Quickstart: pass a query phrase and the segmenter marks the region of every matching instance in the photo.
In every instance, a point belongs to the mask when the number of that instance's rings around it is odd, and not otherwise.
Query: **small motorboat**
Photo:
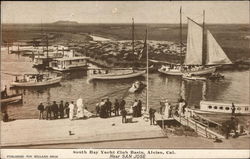
[[[133,83],[131,88],[129,90],[130,93],[137,93],[142,91],[146,86],[146,84],[144,84],[144,83],[140,81],[137,81]]]
[[[88,79],[92,80],[96,79],[97,80],[110,80],[123,79],[132,78],[136,77],[141,76],[147,72],[145,70],[141,71],[132,71],[132,70],[128,72],[113,73],[97,74],[95,74],[89,77],[91,78]]]
[[[12,86],[21,87],[34,87],[50,85],[60,83],[60,82],[62,78],[61,76],[55,77],[51,77],[47,74],[24,74],[22,79],[18,79],[17,75],[15,81],[11,83]]]
[[[207,78],[206,77],[198,76],[194,76],[190,74],[185,74],[181,77],[184,79],[189,80],[206,80]]]

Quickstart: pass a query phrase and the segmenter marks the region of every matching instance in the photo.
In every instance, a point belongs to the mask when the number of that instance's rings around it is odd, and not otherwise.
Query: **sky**
[[[200,2],[188,1],[129,1],[76,1],[49,1],[51,2],[34,1],[12,2],[2,1],[1,10],[1,17],[2,23],[49,23],[61,20],[65,20],[76,21],[80,23],[130,23],[133,16],[136,23],[179,23],[179,12],[180,6],[182,6],[183,18],[183,23],[187,22],[185,16],[191,17],[198,22],[202,22],[202,11],[205,10],[206,14],[205,19],[206,23],[231,23],[229,24],[238,23],[249,23],[249,1],[204,1]]]

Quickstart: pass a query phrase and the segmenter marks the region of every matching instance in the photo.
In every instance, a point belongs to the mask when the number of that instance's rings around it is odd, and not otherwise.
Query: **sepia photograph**
[[[1,1],[1,123],[0,128],[1,158],[39,158],[103,158],[124,159],[205,157],[218,158],[249,158],[250,139],[250,50],[249,1]]]

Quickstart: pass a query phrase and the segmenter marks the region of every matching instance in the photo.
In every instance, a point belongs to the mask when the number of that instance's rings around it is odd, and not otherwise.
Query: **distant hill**
[[[70,25],[74,24],[75,25],[79,23],[75,21],[57,21],[52,24],[66,25]]]

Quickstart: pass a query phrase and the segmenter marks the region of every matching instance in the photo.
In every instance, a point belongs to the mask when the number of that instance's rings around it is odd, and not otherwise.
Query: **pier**
[[[162,115],[158,113],[156,113],[156,120],[159,125],[162,125],[163,128],[165,128],[165,125],[170,126],[170,125],[174,125],[174,127],[178,123],[184,126],[187,126],[194,130],[197,134],[203,137],[211,139],[225,139],[225,136],[224,136],[220,134],[215,130],[218,130],[222,125],[204,117],[200,115],[192,114],[192,116],[185,116],[179,115],[181,116],[173,115],[169,118],[164,115]],[[210,126],[212,127],[212,126],[216,129],[211,129]]]
[[[69,119],[45,120],[31,119],[17,120],[9,122],[1,122],[1,147],[4,148],[22,147],[43,146],[67,144],[76,144],[105,142],[135,140],[163,138],[166,136],[162,132],[161,128],[157,125],[150,125],[148,121],[145,121],[142,117],[138,118],[133,118],[131,123],[122,124],[122,120],[121,116],[104,119],[97,117],[87,119],[77,120],[70,121]]]

